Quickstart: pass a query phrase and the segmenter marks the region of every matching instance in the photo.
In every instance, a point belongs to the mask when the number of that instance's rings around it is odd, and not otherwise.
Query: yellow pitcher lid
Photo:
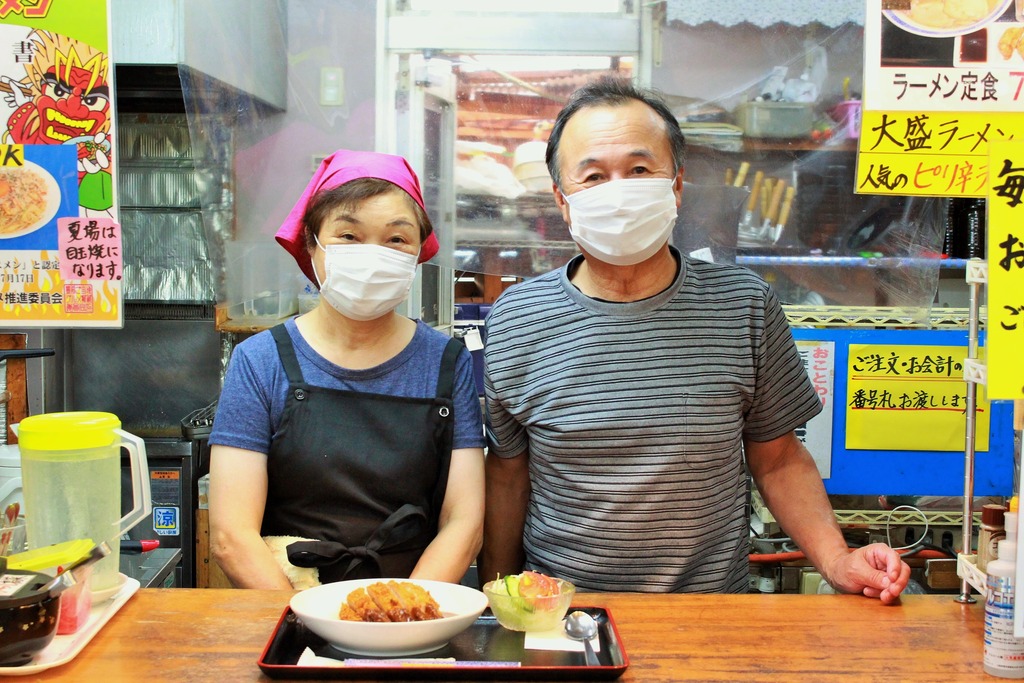
[[[18,425],[18,441],[21,449],[44,451],[89,449],[110,446],[116,440],[113,430],[121,428],[120,420],[112,413],[92,411],[46,413],[27,417]]]
[[[74,563],[88,555],[95,543],[90,539],[76,539],[10,555],[7,559],[6,568],[12,570],[39,571],[50,568],[63,567]]]

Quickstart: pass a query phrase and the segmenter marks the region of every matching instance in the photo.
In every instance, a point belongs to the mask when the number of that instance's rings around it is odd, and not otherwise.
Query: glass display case
[[[684,252],[752,267],[773,282],[788,305],[820,307],[909,307],[918,320],[935,305],[961,305],[956,286],[937,298],[952,266],[963,267],[962,259],[941,259],[947,211],[944,201],[878,197],[854,193],[858,99],[863,77],[863,1],[774,3],[751,16],[748,2],[675,2],[533,3],[512,9],[479,3],[391,0],[356,6],[315,0],[285,4],[288,53],[286,108],[272,111],[247,101],[223,101],[203,82],[183,78],[190,130],[198,139],[229,128],[235,142],[233,177],[236,212],[231,239],[268,241],[320,158],[340,147],[406,154],[424,179],[433,219],[444,239],[442,252],[425,271],[408,312],[444,328],[451,298],[491,302],[510,280],[531,277],[561,265],[577,252],[553,199],[542,155],[554,118],[575,88],[604,74],[628,78],[662,92],[687,134],[686,188],[673,241]],[[185,58],[200,47],[185,41]]]
[[[444,74],[454,82],[454,151],[451,184],[454,194],[451,251],[434,260],[453,269],[457,298],[492,301],[503,288],[502,282],[537,275],[560,265],[577,252],[551,195],[551,183],[543,160],[547,135],[557,114],[573,91],[586,82],[603,75],[640,78],[640,64],[649,64],[651,7],[614,1],[599,3],[536,3],[511,10],[500,6],[446,2],[387,2],[381,62],[388,65],[380,91],[416,72]],[[436,78],[430,75],[399,86],[397,94],[383,102],[384,131],[379,141],[388,150],[403,154],[415,147],[404,137],[401,121],[416,110],[416,90]]]
[[[725,185],[743,189],[745,199],[715,233],[703,236],[715,259],[730,261],[755,269],[774,285],[785,304],[810,306],[891,307],[907,309],[914,316],[926,316],[934,302],[941,269],[964,264],[941,257],[948,212],[946,200],[857,194],[855,190],[860,94],[863,77],[863,29],[848,8],[828,15],[839,23],[801,19],[800,2],[791,12],[801,25],[777,21],[782,17],[764,17],[758,26],[746,21],[703,22],[694,7],[675,14],[698,24],[670,20],[662,37],[663,59],[654,72],[654,86],[680,99],[674,108],[690,141],[685,178],[699,186]]]
[[[742,19],[723,5],[669,3],[633,12],[628,2],[601,18],[633,23],[632,39],[610,41],[577,15],[516,13],[517,21],[539,26],[565,26],[572,43],[540,41],[536,32],[511,35],[499,20],[490,24],[493,35],[467,37],[458,31],[459,22],[448,21],[445,36],[419,39],[401,49],[427,49],[432,59],[447,60],[456,84],[455,241],[451,264],[457,274],[456,299],[489,302],[505,287],[496,280],[530,277],[559,266],[578,252],[554,203],[543,159],[544,142],[558,111],[575,88],[604,74],[631,78],[662,93],[688,137],[683,205],[672,241],[687,254],[749,266],[771,282],[790,306],[899,308],[912,320],[926,318],[936,303],[962,305],[956,294],[937,301],[940,282],[952,267],[962,277],[963,259],[942,257],[948,212],[946,200],[864,195],[854,192],[860,90],[863,77],[863,2],[841,2],[824,14],[808,14],[800,2],[791,7],[792,23],[782,15]]]

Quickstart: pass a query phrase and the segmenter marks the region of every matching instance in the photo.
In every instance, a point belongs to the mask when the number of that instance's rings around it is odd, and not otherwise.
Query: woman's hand
[[[236,588],[289,589],[293,587],[260,535],[267,493],[267,456],[261,453],[223,446],[213,446],[211,450],[209,499],[211,552],[215,560]]]
[[[469,448],[453,450],[446,492],[440,515],[438,534],[426,549],[411,574],[411,578],[438,580],[459,583],[479,551],[482,543],[484,508],[484,458],[482,448]]]

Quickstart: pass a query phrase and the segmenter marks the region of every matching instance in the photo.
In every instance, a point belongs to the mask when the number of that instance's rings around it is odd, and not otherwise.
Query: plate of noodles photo
[[[437,581],[405,579],[361,579],[325,584],[299,592],[291,598],[289,605],[302,624],[342,652],[374,657],[392,657],[426,653],[439,649],[455,636],[469,628],[489,605],[486,596],[478,590],[465,586]]]
[[[908,9],[886,9],[882,12],[893,24],[909,32],[926,37],[951,37],[970,33],[984,26],[1001,16],[1014,0],[905,0],[901,2],[883,2],[882,7],[900,5]]]
[[[25,160],[22,166],[0,166],[0,239],[8,239],[22,236],[30,233],[49,223],[57,212],[61,202],[61,195],[59,187],[53,176],[40,165]]]

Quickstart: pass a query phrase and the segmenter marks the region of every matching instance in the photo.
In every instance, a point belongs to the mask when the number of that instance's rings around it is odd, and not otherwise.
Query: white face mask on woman
[[[664,178],[614,179],[564,197],[570,208],[570,233],[579,246],[602,261],[619,266],[635,265],[653,256],[669,238],[677,218],[676,198],[673,189],[674,179]]]
[[[347,317],[361,321],[372,320],[392,311],[407,297],[416,272],[418,254],[411,254],[387,247],[370,244],[347,244],[322,246],[317,239],[316,244],[325,252],[324,268],[326,272],[325,278],[320,284],[321,295],[336,310]]]

